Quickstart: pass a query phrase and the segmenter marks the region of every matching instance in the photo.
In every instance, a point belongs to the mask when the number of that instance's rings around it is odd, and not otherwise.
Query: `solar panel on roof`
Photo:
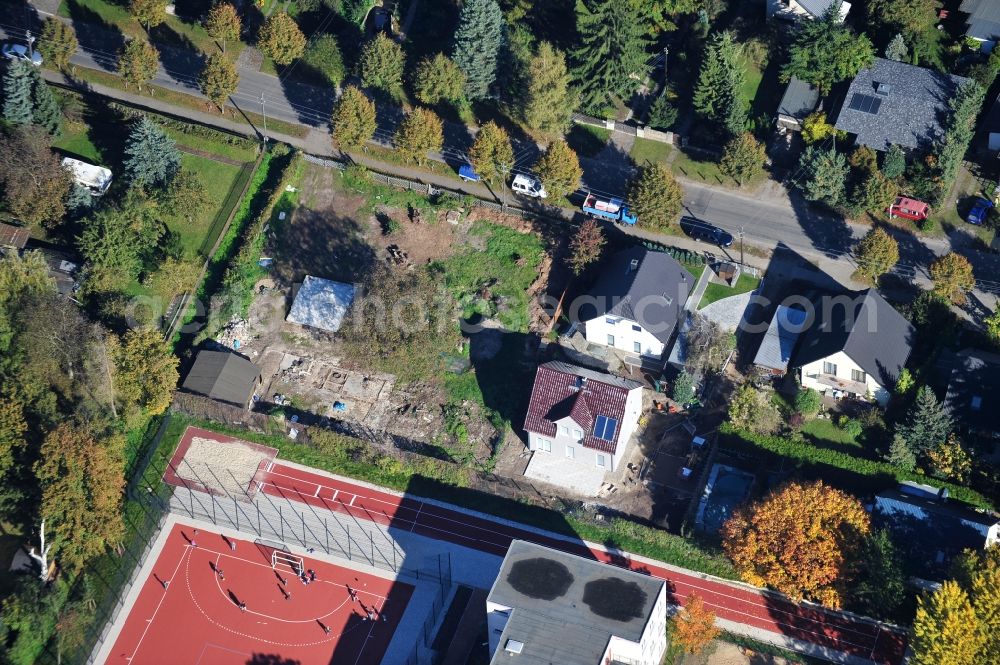
[[[859,93],[854,93],[849,104],[849,109],[872,114],[877,114],[881,106],[882,100],[873,96]]]
[[[616,419],[601,415],[598,415],[595,421],[594,434],[597,438],[608,441],[614,441],[614,437],[618,426],[618,421]]]

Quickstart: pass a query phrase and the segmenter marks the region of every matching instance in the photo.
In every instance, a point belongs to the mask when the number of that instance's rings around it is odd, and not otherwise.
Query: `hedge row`
[[[736,452],[779,457],[794,461],[802,475],[822,480],[858,495],[868,495],[892,488],[902,481],[926,482],[930,479],[923,475],[906,471],[886,462],[857,457],[837,451],[814,446],[808,443],[776,436],[759,435],[737,430],[728,422],[719,429],[723,436],[720,445]],[[986,509],[993,509],[993,503],[974,490],[948,482],[933,479],[934,485],[947,488],[952,498]]]

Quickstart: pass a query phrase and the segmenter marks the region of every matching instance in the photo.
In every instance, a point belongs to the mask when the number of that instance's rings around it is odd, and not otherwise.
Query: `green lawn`
[[[610,131],[603,128],[579,124],[574,124],[566,136],[566,140],[569,145],[581,157],[593,157],[602,151],[610,137]]]
[[[638,166],[654,163],[667,163],[674,151],[671,145],[661,142],[648,139],[637,138],[634,143],[630,152],[630,156],[633,162]]]
[[[740,89],[740,97],[744,101],[745,107],[749,109],[753,103],[755,99],[763,77],[761,70],[754,62],[747,58],[743,58],[746,75],[743,84]]]
[[[800,431],[806,440],[812,442],[828,442],[836,444],[855,446],[861,447],[860,442],[843,429],[837,427],[831,419],[825,418],[823,419],[815,418],[806,422],[802,427]]]
[[[84,161],[100,165],[103,161],[101,151],[94,143],[90,135],[90,129],[85,123],[65,123],[61,133],[53,142],[53,147],[60,151]]]
[[[168,126],[163,128],[164,132],[180,146],[211,153],[227,159],[246,163],[256,161],[256,149],[243,145],[226,142],[224,134],[218,134],[219,140],[211,140],[200,134],[193,134]]]
[[[58,15],[86,23],[101,23],[119,30],[128,37],[145,39],[149,38],[154,42],[163,43],[184,48],[193,48],[209,54],[218,51],[219,47],[199,23],[188,23],[175,16],[167,15],[166,20],[160,25],[153,28],[148,36],[143,26],[131,16],[127,9],[127,3],[120,4],[106,0],[63,0],[58,11]],[[227,53],[236,58],[244,46],[241,42],[227,44]]]
[[[209,200],[214,203],[199,210],[189,218],[185,217],[168,218],[167,223],[168,227],[179,234],[185,253],[191,256],[202,255],[214,244],[215,238],[208,237],[210,231],[216,226],[213,222],[221,211],[219,207],[227,200],[230,190],[237,184],[242,185],[240,177],[243,168],[195,155],[184,153],[182,157],[182,166],[198,174],[207,191]]]
[[[735,286],[731,288],[725,285],[714,283],[709,283],[706,288],[704,295],[699,305],[699,309],[703,308],[707,305],[727,297],[738,295],[752,291],[758,287],[760,283],[760,279],[742,272]]]

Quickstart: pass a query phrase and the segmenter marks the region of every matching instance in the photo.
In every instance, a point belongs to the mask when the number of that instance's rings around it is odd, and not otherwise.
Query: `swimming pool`
[[[713,533],[718,531],[736,507],[745,501],[749,494],[755,479],[753,474],[722,464],[714,464],[699,504],[696,522],[697,527]]]

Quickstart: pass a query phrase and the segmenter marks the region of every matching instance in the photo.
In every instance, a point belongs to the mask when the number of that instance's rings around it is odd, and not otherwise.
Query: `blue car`
[[[978,197],[966,218],[967,222],[974,225],[983,225],[989,210],[995,206],[991,201]]]
[[[482,178],[477,174],[476,174],[472,166],[468,164],[463,164],[459,170],[459,175],[462,180],[472,182],[479,182]]]

